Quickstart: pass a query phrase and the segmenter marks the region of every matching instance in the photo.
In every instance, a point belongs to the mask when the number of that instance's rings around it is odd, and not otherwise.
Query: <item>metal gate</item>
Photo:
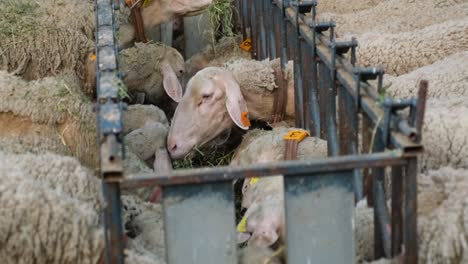
[[[225,167],[173,171],[170,175],[139,175],[126,180],[123,176],[122,105],[118,96],[118,90],[121,83],[118,68],[113,7],[117,8],[119,0],[97,0],[97,31],[96,35],[98,115],[101,171],[105,201],[106,258],[108,263],[123,263],[123,255],[120,190],[146,187],[158,185],[162,187],[166,242],[166,257],[169,264],[188,263],[237,263],[235,227],[233,180],[282,174],[285,182],[286,246],[288,263],[355,263],[353,214],[355,201],[366,195],[369,205],[374,207],[375,258],[399,255],[404,246],[404,263],[418,263],[417,232],[417,156],[422,152],[421,135],[428,82],[422,81],[417,98],[396,100],[386,96],[382,83],[384,71],[381,67],[362,68],[357,65],[355,52],[358,45],[356,39],[339,43],[334,38],[334,21],[317,21],[315,15],[316,1],[293,1],[239,0],[238,4],[243,24],[243,38],[252,38],[252,57],[258,59],[281,57],[283,70],[288,60],[294,60],[294,71],[296,110],[296,126],[309,130],[311,135],[327,139],[329,158],[311,161],[287,161],[264,165],[255,165],[243,168]],[[388,210],[385,200],[385,167],[391,168],[392,208]],[[362,132],[362,145],[358,139],[358,129]],[[369,80],[377,80],[377,87],[370,84]],[[399,110],[409,109],[409,114]]]

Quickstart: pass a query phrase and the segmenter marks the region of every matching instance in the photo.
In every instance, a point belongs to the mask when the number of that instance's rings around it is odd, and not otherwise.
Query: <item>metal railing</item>
[[[124,179],[122,165],[123,152],[121,112],[122,108],[117,94],[120,83],[115,45],[112,0],[97,0],[97,65],[98,112],[101,170],[105,200],[106,260],[110,263],[123,263],[122,226],[120,212],[120,188],[131,189],[160,185],[163,191],[164,223],[168,263],[237,263],[235,228],[233,180],[257,176],[283,175],[285,184],[286,248],[288,263],[353,263],[355,253],[352,220],[355,200],[367,195],[368,204],[374,207],[375,258],[399,255],[404,245],[404,263],[418,263],[417,230],[417,155],[423,150],[420,144],[427,82],[422,82],[419,97],[408,100],[394,100],[384,95],[382,84],[383,68],[362,68],[357,66],[355,51],[358,45],[356,39],[338,43],[334,36],[334,22],[316,21],[315,16],[316,1],[292,1],[240,0],[239,5],[243,26],[243,36],[252,38],[252,56],[257,59],[281,57],[283,71],[288,60],[294,60],[296,126],[308,129],[312,135],[327,139],[329,158],[311,161],[289,161],[238,168],[224,167],[175,171],[169,175],[144,174]],[[384,167],[392,167],[391,212],[386,207]],[[362,128],[362,145],[358,139],[358,127]],[[370,85],[368,80],[377,80],[377,87]],[[409,108],[409,115],[397,112]]]

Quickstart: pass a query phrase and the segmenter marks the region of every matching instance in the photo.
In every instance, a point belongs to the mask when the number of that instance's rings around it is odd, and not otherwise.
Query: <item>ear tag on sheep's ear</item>
[[[250,121],[248,117],[248,112],[242,112],[241,117],[241,121],[244,126],[250,127],[251,125]]]
[[[251,186],[257,182],[258,182],[259,178],[257,177],[252,177],[251,179],[250,177],[249,185]]]
[[[287,133],[284,137],[285,140],[295,140],[299,142],[301,142],[305,137],[309,136],[309,133],[307,131],[303,130],[291,130],[291,131]]]
[[[90,55],[91,62],[92,61],[96,61],[96,54],[92,53],[94,54]]]
[[[237,231],[240,233],[244,233],[247,232],[246,226],[246,222],[247,218],[246,219],[245,215],[239,223],[237,227]]]
[[[247,38],[247,39],[243,41],[240,45],[240,48],[245,51],[248,52],[250,52],[251,48],[251,44],[252,42],[250,38]]]

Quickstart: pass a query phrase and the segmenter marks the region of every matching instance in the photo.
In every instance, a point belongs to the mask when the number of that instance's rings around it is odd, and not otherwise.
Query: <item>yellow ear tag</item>
[[[240,48],[245,51],[248,52],[251,50],[251,42],[252,42],[250,38],[247,38],[247,39],[243,41],[240,45]]]
[[[301,142],[304,138],[308,136],[309,134],[307,131],[303,130],[293,130],[287,133],[284,137],[285,140],[295,140],[299,142]]]
[[[246,219],[245,215],[239,223],[237,227],[237,231],[240,233],[244,233],[247,232],[246,227],[246,223],[247,217]]]
[[[91,54],[93,55],[90,55],[90,59],[93,61],[97,60],[96,59],[96,55],[95,54]]]
[[[152,0],[144,0],[143,5],[144,8],[148,7],[150,5],[151,1]]]
[[[248,117],[248,112],[242,112],[241,117],[241,121],[244,126],[250,127],[251,125],[250,121]]]
[[[258,177],[252,177],[251,179],[250,177],[249,185],[251,186],[256,183],[259,179]]]

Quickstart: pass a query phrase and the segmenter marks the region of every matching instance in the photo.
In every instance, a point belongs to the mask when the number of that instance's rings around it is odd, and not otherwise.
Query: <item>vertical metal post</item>
[[[347,113],[346,117],[349,130],[348,139],[348,145],[347,149],[349,154],[353,155],[359,153],[358,148],[358,112],[357,112],[353,96],[346,91],[344,92],[346,99],[346,104],[345,108]],[[356,201],[358,201],[362,199],[364,195],[363,192],[363,179],[361,171],[362,170],[356,169],[354,171],[354,186]]]
[[[328,87],[330,83],[330,76],[329,71],[327,67],[323,61],[319,61],[318,65],[319,71],[318,77],[319,83],[318,90],[320,106],[320,138],[327,140],[327,119],[328,97]]]
[[[378,197],[377,193],[378,191],[379,185],[385,186],[385,168],[372,168],[373,181],[372,190],[373,194],[374,214],[374,258],[377,259],[385,257],[385,254],[383,241],[382,224],[378,216],[376,208],[378,205]],[[386,147],[383,142],[382,133],[377,129],[377,133],[374,138],[373,146],[371,146],[374,152],[378,153],[384,151]],[[382,190],[383,194],[382,194],[385,198],[385,190]]]
[[[282,18],[282,13],[281,8],[280,6],[276,6],[276,4],[272,4],[272,7],[274,19],[274,23],[275,43],[275,47],[276,47],[275,51],[276,55],[275,58],[280,57],[281,59],[282,55],[282,37],[283,39],[282,30],[282,25],[283,27]]]
[[[392,247],[391,249],[392,253],[392,257],[396,256],[401,253],[402,237],[403,218],[402,216],[403,194],[403,170],[401,166],[393,166],[392,169],[392,193],[391,204],[392,208],[391,217],[392,218],[391,225],[391,243]]]
[[[315,136],[312,128],[311,111],[310,88],[312,84],[312,78],[311,73],[312,75],[311,64],[313,63],[314,59],[311,54],[311,50],[306,42],[301,38],[301,62],[300,67],[301,65],[301,71],[303,82],[302,81],[303,101],[303,107],[304,105],[303,111],[304,115],[303,124],[305,129],[311,132],[311,136]]]
[[[259,22],[260,34],[260,47],[259,56],[262,60],[266,58],[267,56],[267,46],[266,29],[264,19],[264,4],[265,0],[257,0],[257,10],[259,14],[260,24]]]
[[[104,227],[106,231],[105,233],[106,241],[106,264],[120,263],[124,264],[124,259],[123,252],[124,248],[123,241],[123,231],[121,217],[121,209],[120,188],[119,183],[111,182],[107,182],[103,181],[102,187],[104,198],[106,202],[106,207],[104,211],[105,217]]]
[[[250,17],[249,15],[250,21],[250,25],[252,44],[251,50],[252,58],[255,59],[259,59],[259,38],[260,40],[258,33],[258,24],[256,2],[257,4],[258,0],[253,0],[249,2],[250,13]]]
[[[405,263],[410,264],[414,264],[418,263],[418,250],[417,221],[417,172],[418,174],[417,165],[417,157],[408,158],[405,172],[405,180],[404,187],[405,191],[404,214],[405,219],[404,226],[404,240],[405,254],[404,259]]]
[[[280,22],[281,28],[281,48],[282,46],[281,53],[281,68],[282,66],[283,73],[285,73],[286,65],[288,61],[288,51],[287,38],[288,40],[287,31],[287,25],[285,12],[287,5],[288,7],[289,2],[288,0],[284,0],[280,3],[282,4],[281,9],[281,18]]]
[[[370,119],[367,115],[363,114],[362,117],[362,153],[366,153],[366,154],[370,152],[370,143],[372,135],[372,124]],[[369,207],[374,207],[374,197],[372,188],[373,184],[373,179],[370,174],[370,169],[363,169],[363,190],[364,194],[367,198],[367,203]]]
[[[293,36],[295,47],[293,56],[294,60],[294,75],[295,103],[296,111],[295,109],[296,127],[300,128],[304,128],[304,112],[303,89],[303,81],[301,63],[302,65],[301,58],[302,58],[301,51],[301,43],[299,27],[299,3],[297,6],[295,19],[296,25]],[[292,23],[287,23],[290,24],[292,28]]]
[[[250,26],[248,20],[249,22],[248,5],[248,0],[238,0],[243,3],[241,4],[242,10],[242,30],[243,38],[244,40],[248,38],[249,36],[248,32]]]
[[[268,12],[269,24],[268,28],[269,36],[269,56],[270,60],[277,58],[277,54],[276,37],[275,30],[276,26],[276,21],[275,16],[276,12],[274,12],[275,7],[273,3],[269,0],[264,0],[265,3],[267,7]]]

